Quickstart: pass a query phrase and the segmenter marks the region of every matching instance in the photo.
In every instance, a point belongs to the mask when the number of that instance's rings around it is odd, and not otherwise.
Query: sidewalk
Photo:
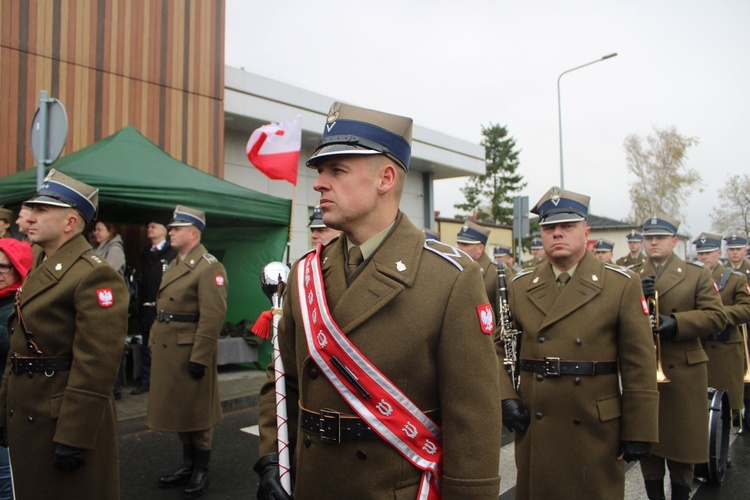
[[[259,404],[259,391],[266,379],[265,371],[247,368],[240,365],[227,365],[219,367],[219,390],[223,412],[250,407]],[[145,420],[147,409],[149,392],[138,395],[133,395],[129,392],[135,387],[131,384],[122,387],[122,399],[117,402],[118,432],[121,435],[147,430]]]

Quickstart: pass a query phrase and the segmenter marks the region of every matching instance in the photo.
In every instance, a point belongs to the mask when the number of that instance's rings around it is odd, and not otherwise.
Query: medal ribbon
[[[337,326],[330,314],[325,297],[320,259],[320,246],[316,251],[308,253],[298,267],[297,282],[303,321],[309,353],[314,362],[324,373],[339,394],[362,420],[403,456],[423,472],[418,499],[423,500],[439,499],[441,495],[442,436],[440,428],[428,417],[360,352]]]

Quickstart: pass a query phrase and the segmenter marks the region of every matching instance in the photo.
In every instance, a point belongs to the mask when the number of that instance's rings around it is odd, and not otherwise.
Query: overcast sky
[[[633,178],[627,173],[623,143],[628,134],[651,135],[654,127],[675,127],[679,133],[701,140],[688,151],[688,164],[703,177],[703,192],[688,197],[682,230],[693,235],[710,230],[710,214],[729,175],[749,172],[747,146],[750,128],[750,0],[567,0],[461,0],[381,0],[377,1],[289,0],[274,2],[226,0],[226,64],[347,102],[412,117],[417,124],[478,144],[481,140],[481,125],[505,124],[520,150],[520,171],[529,185],[521,194],[529,196],[531,206],[560,179],[557,79],[562,72],[616,51],[620,55],[565,75],[561,81],[565,188],[589,195],[593,214],[623,220],[630,212],[628,187]],[[466,178],[436,182],[436,208],[444,216],[453,216]]]

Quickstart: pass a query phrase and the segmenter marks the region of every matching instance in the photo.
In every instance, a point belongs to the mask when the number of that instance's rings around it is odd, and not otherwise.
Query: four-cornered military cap
[[[661,214],[659,215],[655,215],[643,223],[643,237],[652,236],[675,236],[679,227],[680,222],[665,215]]]
[[[456,241],[457,243],[470,244],[486,244],[491,231],[471,221],[467,221],[461,229],[457,236]]]
[[[552,187],[537,203],[529,212],[539,215],[539,224],[543,225],[586,220],[588,213],[588,207],[591,197],[561,189],[557,187]]]
[[[721,249],[721,236],[716,234],[708,233],[704,232],[699,235],[692,243],[695,244],[697,253],[703,253],[716,251]]]
[[[440,241],[440,234],[438,231],[428,228],[424,228],[423,231],[426,235],[426,239],[432,239],[438,241]]]
[[[70,208],[74,208],[89,222],[95,218],[98,206],[98,189],[70,177],[52,168],[35,195],[23,204],[30,205],[36,204]]]
[[[496,246],[493,251],[493,255],[496,257],[506,255],[511,255],[511,250],[509,247],[503,246]]]
[[[725,237],[724,239],[727,243],[727,249],[736,248],[743,248],[747,245],[748,241],[748,237],[745,233],[737,232]]]
[[[410,163],[413,119],[409,118],[336,102],[330,108],[322,136],[312,156],[305,165],[314,169],[319,158],[335,155],[350,154],[386,154],[408,172]]]
[[[4,220],[9,223],[12,223],[15,219],[13,211],[9,209],[2,207],[0,207],[0,220]]]
[[[602,252],[613,251],[614,243],[608,240],[604,239],[598,239],[595,244],[595,252]]]
[[[531,244],[531,249],[533,250],[538,249],[542,249],[543,247],[543,243],[541,239],[539,238],[533,238]]]
[[[627,240],[630,244],[630,242],[642,242],[643,240],[643,235],[635,230],[631,230],[627,237]]]
[[[201,231],[205,230],[206,225],[205,212],[182,205],[177,205],[173,214],[171,222],[168,225],[168,227],[180,227],[193,225]]]
[[[327,227],[322,219],[323,215],[321,210],[319,206],[316,206],[313,211],[309,219],[308,227],[311,229],[318,228],[318,229]]]

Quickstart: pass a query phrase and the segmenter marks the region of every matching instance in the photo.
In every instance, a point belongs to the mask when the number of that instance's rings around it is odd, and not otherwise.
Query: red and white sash
[[[360,352],[334,322],[327,305],[320,262],[321,246],[316,251],[308,253],[298,267],[297,282],[303,321],[309,353],[313,360],[331,382],[336,390],[358,416],[370,426],[378,435],[423,472],[417,500],[431,500],[441,498],[442,439],[440,427],[428,417]],[[342,374],[341,369],[348,370],[347,376]],[[352,378],[359,387],[352,383]]]

